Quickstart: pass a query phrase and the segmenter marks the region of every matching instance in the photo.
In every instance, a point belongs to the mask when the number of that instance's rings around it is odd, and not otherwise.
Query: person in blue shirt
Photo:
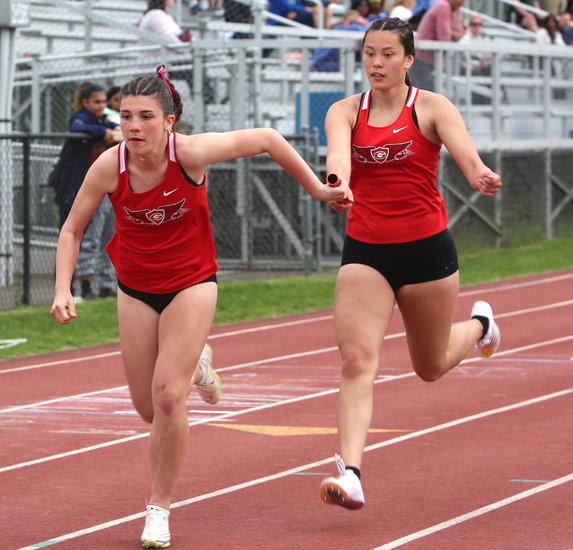
[[[563,12],[559,17],[558,22],[558,29],[566,45],[570,45],[573,44],[573,28],[571,25],[571,13],[567,12]]]
[[[104,113],[107,105],[106,91],[100,85],[89,82],[84,82],[78,86],[74,97],[73,112],[68,122],[68,130],[73,133],[88,134],[91,138],[66,140],[58,161],[50,177],[50,185],[55,189],[55,202],[59,208],[59,228],[63,226],[82,183],[89,168],[104,151],[115,143],[118,134],[115,130],[119,124],[110,121]],[[107,199],[102,204],[87,227],[82,240],[76,275],[80,282],[82,299],[95,299],[96,295],[91,282],[96,278],[100,297],[116,297],[115,272],[105,251],[105,247],[113,234],[115,222],[111,204]]]
[[[305,0],[269,0],[268,12],[272,13],[310,27],[319,27],[318,19],[319,14],[317,6]],[[330,28],[331,15],[329,10],[325,7],[323,11],[324,15],[324,28]],[[281,25],[276,21],[269,18],[269,24]]]

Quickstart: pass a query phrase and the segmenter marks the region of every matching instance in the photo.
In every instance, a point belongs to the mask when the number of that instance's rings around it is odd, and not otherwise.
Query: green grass
[[[114,299],[107,299],[78,304],[78,319],[69,325],[58,326],[50,317],[48,307],[22,307],[14,311],[0,313],[0,339],[26,338],[27,342],[13,347],[0,349],[0,360],[61,350],[110,343],[118,340],[118,330]],[[228,282],[219,284],[219,299],[215,325],[222,325],[244,321],[283,316],[331,308],[335,276],[298,276],[287,278],[248,282]],[[519,276],[573,268],[573,240],[567,239],[540,243],[521,248],[492,250],[460,256],[460,266],[462,285],[467,286]]]

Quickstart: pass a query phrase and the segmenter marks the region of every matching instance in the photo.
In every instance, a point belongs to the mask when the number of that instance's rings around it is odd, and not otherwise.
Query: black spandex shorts
[[[369,266],[375,269],[388,281],[395,293],[403,286],[409,284],[416,284],[444,278],[458,271],[458,260],[454,241],[448,229],[435,235],[411,242],[392,244],[371,244],[362,242],[346,236],[343,248],[341,265],[354,264],[360,264]]]
[[[155,310],[160,315],[163,311],[172,301],[180,291],[168,293],[160,294],[149,293],[135,290],[125,286],[118,279],[118,287],[126,294],[145,303]],[[216,274],[213,275],[191,286],[195,286],[195,285],[208,282],[217,282]]]

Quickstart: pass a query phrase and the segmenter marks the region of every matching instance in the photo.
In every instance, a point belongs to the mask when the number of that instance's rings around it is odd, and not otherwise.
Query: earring
[[[168,134],[172,134],[172,127],[167,127],[166,129],[168,133]]]

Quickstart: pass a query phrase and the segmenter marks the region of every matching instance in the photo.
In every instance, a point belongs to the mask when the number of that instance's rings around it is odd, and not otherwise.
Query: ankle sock
[[[345,469],[348,470],[352,471],[358,478],[360,481],[361,475],[360,469],[357,468],[352,466],[351,466],[346,466]]]
[[[163,513],[168,516],[170,515],[170,511],[160,506],[148,504],[147,507],[148,510],[156,510]]]
[[[489,328],[489,319],[486,317],[477,315],[471,318],[477,320],[482,324],[483,328],[482,336],[479,338],[481,339],[485,337]]]

